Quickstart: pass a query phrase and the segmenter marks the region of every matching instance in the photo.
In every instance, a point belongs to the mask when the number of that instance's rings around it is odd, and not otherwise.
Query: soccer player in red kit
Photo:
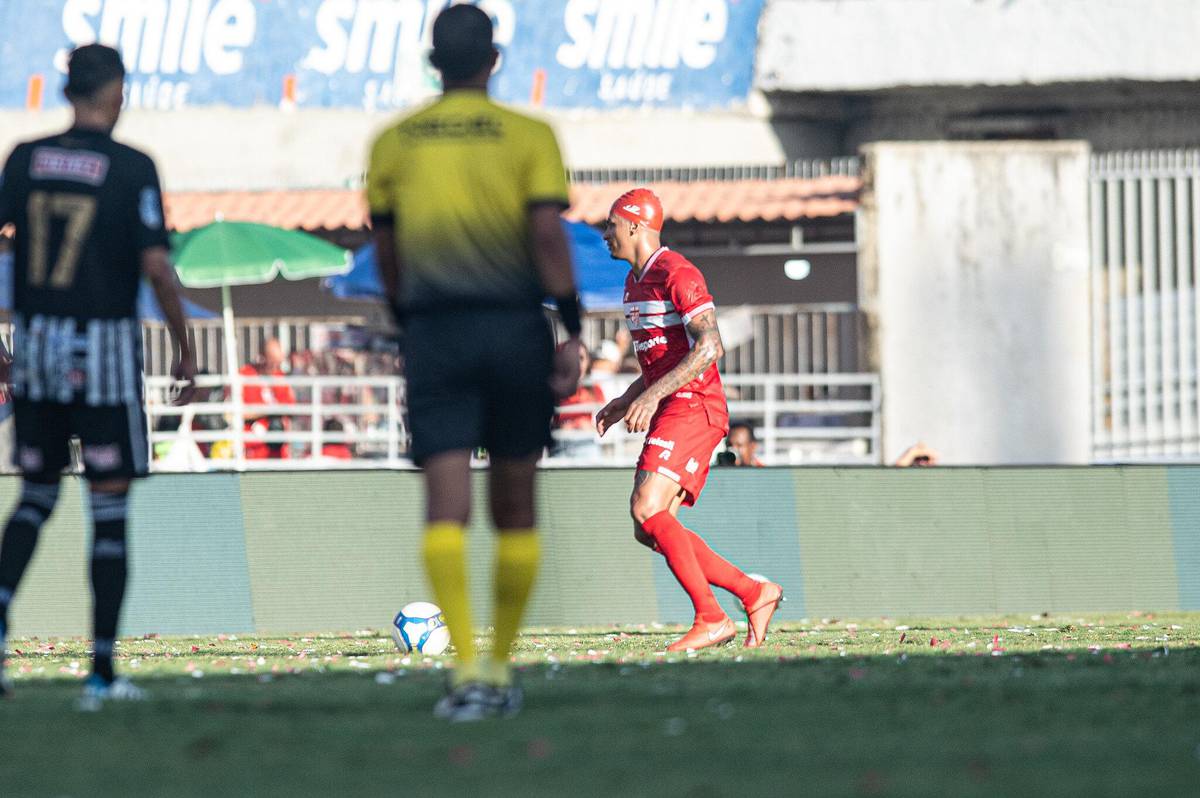
[[[642,373],[622,396],[610,402],[597,415],[597,429],[601,435],[622,419],[630,432],[648,432],[638,463],[630,506],[637,541],[663,554],[669,567],[694,604],[696,621],[688,633],[667,647],[669,651],[699,649],[727,642],[736,635],[736,627],[717,602],[709,585],[721,587],[739,598],[747,614],[748,630],[744,645],[752,649],[765,642],[768,624],[782,598],[782,588],[776,583],[756,581],[712,551],[698,535],[680,524],[676,514],[681,505],[693,506],[704,485],[713,452],[729,431],[728,410],[716,363],[723,353],[713,301],[701,272],[685,258],[660,244],[663,215],[660,200],[648,189],[638,188],[621,195],[611,207],[604,235],[614,259],[627,261],[632,267],[625,284],[624,311]]]

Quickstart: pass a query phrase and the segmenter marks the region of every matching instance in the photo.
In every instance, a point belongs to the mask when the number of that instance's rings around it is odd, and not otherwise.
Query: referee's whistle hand
[[[550,381],[550,386],[556,400],[563,399],[572,395],[578,390],[581,375],[580,370],[580,362],[583,345],[579,339],[572,337],[559,346],[555,354],[554,368]]]

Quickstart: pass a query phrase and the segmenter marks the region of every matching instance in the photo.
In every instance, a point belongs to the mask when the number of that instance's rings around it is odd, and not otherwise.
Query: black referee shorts
[[[413,460],[419,465],[430,456],[444,452],[485,447],[493,459],[520,459],[538,453],[551,442],[550,425],[554,404],[549,384],[553,360],[553,340],[548,322],[539,310],[475,309],[412,315],[406,326],[405,370]]]
[[[147,473],[149,452],[146,420],[141,402],[104,406],[90,406],[81,402],[66,404],[14,399],[15,446],[13,456],[14,464],[28,477],[56,478],[70,463],[69,439],[79,437],[86,479],[93,481],[142,477]]]

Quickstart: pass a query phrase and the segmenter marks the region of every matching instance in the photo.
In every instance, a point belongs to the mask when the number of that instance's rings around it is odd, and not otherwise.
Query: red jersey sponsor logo
[[[637,354],[648,350],[660,345],[668,345],[668,339],[663,335],[655,335],[645,340],[635,342],[634,349]],[[637,321],[631,315],[631,321],[637,325]]]
[[[712,300],[701,272],[684,257],[664,247],[655,253],[639,275],[629,274],[625,285],[625,316],[633,342],[632,346],[648,385],[660,379],[678,365],[690,352],[693,344],[683,320],[712,306]],[[711,423],[719,426],[727,416],[723,388],[715,364],[671,396],[673,400],[701,400],[709,415]]]

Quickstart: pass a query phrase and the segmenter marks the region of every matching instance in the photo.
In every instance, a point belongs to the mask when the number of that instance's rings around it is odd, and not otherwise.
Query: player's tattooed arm
[[[686,327],[694,343],[690,352],[677,366],[649,387],[646,393],[660,401],[702,375],[707,369],[723,356],[724,352],[714,309],[707,309],[690,320]]]
[[[689,354],[668,373],[652,384],[635,400],[630,404],[624,416],[627,428],[631,432],[642,432],[649,429],[650,422],[661,401],[698,377],[724,354],[714,310],[708,309],[688,321],[687,330],[694,342]]]

